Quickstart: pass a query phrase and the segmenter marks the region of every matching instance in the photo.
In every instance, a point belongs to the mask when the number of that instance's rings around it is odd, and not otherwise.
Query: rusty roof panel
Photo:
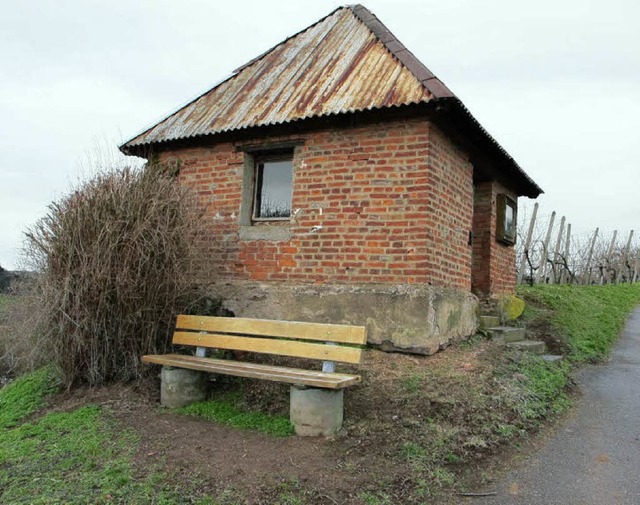
[[[338,9],[322,20],[278,45],[240,69],[236,74],[140,135],[125,144],[124,148],[257,126],[278,124],[300,119],[429,101],[433,93],[394,54],[387,45],[398,42],[375,17],[366,24],[349,8]],[[382,42],[369,24],[385,35]]]
[[[142,152],[143,146],[248,128],[286,123],[302,119],[427,102],[435,102],[453,106],[442,110],[458,111],[462,114],[460,126],[478,137],[478,148],[491,153],[490,158],[505,166],[505,172],[512,175],[521,187],[519,194],[535,197],[542,191],[479,123],[446,85],[441,81],[398,40],[373,13],[360,4],[339,8],[308,28],[292,36],[236,70],[232,76],[120,147],[124,153]]]

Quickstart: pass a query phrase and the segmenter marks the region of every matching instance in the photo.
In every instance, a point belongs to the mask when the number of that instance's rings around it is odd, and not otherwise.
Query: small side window
[[[496,203],[497,207],[497,223],[496,236],[497,240],[507,244],[513,245],[516,242],[517,204],[516,200],[505,194],[498,194]]]
[[[254,179],[255,183],[253,202],[252,220],[257,221],[280,220],[288,220],[291,215],[291,211],[293,164],[291,153],[286,155],[260,156],[255,157]]]

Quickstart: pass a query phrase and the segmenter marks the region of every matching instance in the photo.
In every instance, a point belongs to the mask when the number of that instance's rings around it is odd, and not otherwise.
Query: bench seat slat
[[[224,335],[219,334],[176,331],[173,336],[173,344],[233,350],[237,350],[295,357],[358,364],[361,359],[362,350],[357,348],[287,340]]]
[[[208,372],[289,383],[322,388],[335,389],[345,388],[360,382],[360,376],[334,373],[330,373],[252,363],[234,361],[221,359],[205,358],[173,354],[165,355],[148,355],[141,357],[144,362],[190,369]]]
[[[345,344],[365,345],[366,341],[365,326],[356,326],[290,321],[283,321],[243,318],[216,317],[192,315],[178,315],[176,329],[243,334],[259,336],[266,336],[321,341],[330,341]]]

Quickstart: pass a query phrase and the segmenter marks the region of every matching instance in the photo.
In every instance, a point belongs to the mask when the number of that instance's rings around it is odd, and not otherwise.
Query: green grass
[[[219,423],[239,429],[250,430],[256,430],[275,437],[284,437],[292,435],[294,431],[293,427],[288,418],[270,415],[260,412],[247,412],[242,410],[237,406],[240,401],[239,394],[229,394],[219,398],[193,404],[176,410],[179,413],[198,416]]]
[[[32,421],[24,422],[45,404],[47,397],[59,388],[59,376],[48,367],[22,377],[0,390],[0,503],[25,504],[91,503],[100,504],[123,503],[134,504],[217,503],[206,497],[199,497],[188,488],[192,483],[180,488],[167,484],[163,474],[155,469],[145,468],[142,476],[136,473],[133,460],[139,442],[133,432],[118,426],[104,414],[98,406],[86,406],[70,412],[52,412]]]
[[[97,406],[86,406],[70,412],[52,412],[38,418],[33,417],[46,405],[48,397],[59,390],[60,383],[59,376],[52,367],[46,367],[18,379],[0,390],[0,503],[31,504],[81,503],[174,504],[190,503],[215,505],[229,501],[198,495],[196,483],[178,478],[174,484],[167,480],[160,459],[156,468],[135,469],[133,460],[139,445],[138,437],[130,430],[118,425]],[[242,429],[254,429],[276,436],[289,436],[293,431],[288,419],[257,413],[242,412],[234,406],[238,399],[230,395],[220,400],[200,403],[181,410],[187,413],[195,414]],[[296,493],[287,492],[281,496],[281,503],[298,504]]]
[[[576,362],[599,361],[606,357],[611,350],[622,327],[632,308],[640,303],[640,284],[621,284],[617,285],[594,286],[546,285],[521,288],[518,293],[528,301],[544,305],[552,310],[551,322],[562,338],[564,338],[570,349],[569,359]]]
[[[59,375],[53,367],[45,367],[31,374],[26,375],[9,384],[0,390],[0,430],[16,426],[21,420],[34,413],[44,406],[47,396],[57,391],[59,387]]]
[[[535,424],[552,415],[560,413],[572,403],[566,393],[572,367],[588,361],[600,361],[609,354],[616,341],[620,331],[632,308],[640,303],[640,285],[619,284],[621,285],[591,286],[542,285],[531,287],[520,287],[519,294],[529,302],[524,317],[531,324],[542,321],[549,320],[557,337],[564,342],[569,350],[568,361],[549,363],[537,356],[527,355],[510,363],[504,363],[495,370],[496,378],[503,388],[504,399],[519,416],[522,421],[531,421]]]
[[[570,406],[572,402],[567,395],[567,389],[571,368],[568,362],[547,362],[539,356],[526,354],[515,361],[498,367],[495,372],[498,381],[504,389],[504,399],[519,416],[521,425],[537,424],[547,417],[560,413]],[[499,434],[508,439],[514,432],[514,427],[510,425],[501,425],[496,427]]]
[[[391,498],[386,494],[382,492],[378,493],[362,492],[358,495],[362,502],[366,505],[392,505]]]
[[[412,395],[419,394],[420,390],[421,383],[423,379],[421,375],[415,374],[403,380],[403,386],[406,393]]]

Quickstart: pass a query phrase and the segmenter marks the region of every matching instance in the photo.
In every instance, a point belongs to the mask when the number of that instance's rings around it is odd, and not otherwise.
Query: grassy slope
[[[140,504],[147,503],[162,504],[185,503],[215,504],[210,498],[194,496],[189,489],[165,488],[163,474],[157,469],[148,469],[144,475],[136,475],[132,461],[137,447],[137,438],[133,433],[115,426],[105,417],[98,406],[86,406],[70,412],[52,412],[32,421],[28,418],[44,406],[49,396],[58,389],[60,381],[56,373],[49,367],[24,376],[0,390],[0,502],[19,504],[94,503],[98,504],[117,503]]]
[[[58,390],[58,382],[56,374],[53,368],[47,367],[25,376],[11,384],[0,390],[0,430],[5,430],[18,425],[20,421],[39,410],[45,405],[45,397]]]
[[[550,285],[521,288],[520,293],[528,301],[551,309],[551,323],[570,349],[570,359],[575,362],[597,361],[606,357],[614,344],[617,336],[631,309],[640,302],[640,284],[623,284],[619,285],[593,286],[562,286]],[[546,317],[545,313],[535,309],[529,310],[528,318]]]

